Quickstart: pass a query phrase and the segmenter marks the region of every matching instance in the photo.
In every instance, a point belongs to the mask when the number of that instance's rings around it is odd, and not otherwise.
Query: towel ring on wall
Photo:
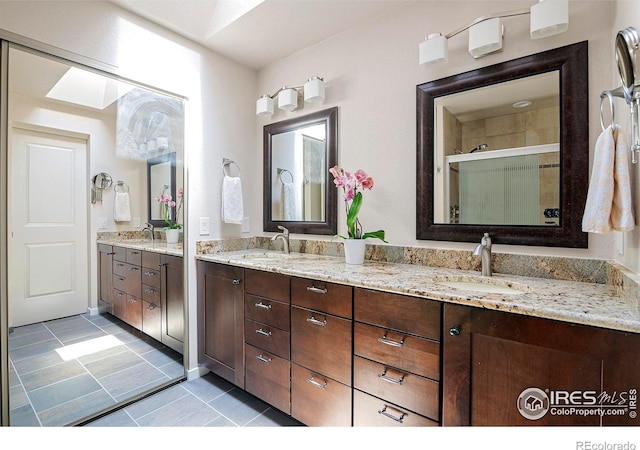
[[[240,169],[238,165],[232,160],[227,158],[223,158],[222,168],[223,174],[223,175],[227,175],[231,176],[231,170],[230,166],[233,165],[236,167],[238,173],[237,175],[239,178],[240,174]],[[226,170],[224,169],[228,169],[229,173],[228,174]]]
[[[122,181],[117,181],[115,188],[114,187],[115,192],[124,193],[128,193],[129,191],[129,187]]]
[[[615,110],[613,100],[613,94],[609,91],[603,91],[600,96],[600,120],[602,131],[605,131],[607,127],[605,126],[604,117],[604,109],[603,111],[604,98],[607,98],[609,102],[611,121],[611,126],[615,126]]]
[[[290,183],[294,183],[294,179],[292,173],[286,169],[284,169],[278,168],[277,171],[279,178],[280,182],[283,184],[285,184],[284,180],[282,178],[282,174],[285,173],[289,174],[289,175],[291,179]]]

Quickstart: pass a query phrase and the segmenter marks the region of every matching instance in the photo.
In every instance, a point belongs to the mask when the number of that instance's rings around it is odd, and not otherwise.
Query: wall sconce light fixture
[[[281,88],[272,95],[265,94],[258,99],[256,103],[256,114],[260,116],[271,116],[274,112],[274,99],[277,98],[278,108],[287,111],[295,111],[303,106],[302,98],[306,103],[315,103],[321,101],[325,98],[325,86],[324,81],[321,77],[313,76],[304,85],[290,86],[285,86]]]
[[[445,63],[448,59],[448,44],[447,40],[469,29],[469,52],[475,59],[496,52],[501,51],[504,31],[504,27],[500,19],[510,17],[530,14],[530,35],[531,39],[543,38],[564,32],[568,29],[568,0],[539,0],[537,3],[526,9],[491,14],[476,19],[472,22],[453,31],[446,35],[439,33],[431,33],[419,46],[419,64],[427,64]]]

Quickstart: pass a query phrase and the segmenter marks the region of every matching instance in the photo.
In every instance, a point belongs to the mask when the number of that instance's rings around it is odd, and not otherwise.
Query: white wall
[[[631,165],[633,191],[634,195],[634,207],[636,223],[636,230],[629,232],[616,234],[624,249],[623,255],[616,253],[616,260],[623,264],[636,274],[640,273],[640,164]],[[620,0],[616,3],[615,18],[610,38],[613,43],[619,30],[629,27],[633,27],[640,31],[640,6],[636,0]],[[629,119],[628,107],[623,99],[616,99],[614,102],[616,121],[624,128],[630,140],[631,123]],[[615,68],[608,86],[602,89],[613,89],[621,85],[621,81],[615,60],[611,61]],[[640,58],[636,57],[636,61],[640,65]],[[636,72],[640,74],[640,67],[637,67]],[[636,79],[636,84],[640,84],[640,80]]]
[[[185,257],[188,262],[189,280],[189,307],[192,312],[197,310],[195,254],[195,239],[240,235],[239,225],[223,225],[220,221],[220,189],[222,181],[222,158],[227,157],[235,160],[245,174],[245,192],[261,192],[261,177],[250,176],[250,161],[254,160],[255,98],[256,73],[147,21],[125,11],[111,3],[99,1],[55,1],[31,2],[0,2],[0,29],[39,41],[113,66],[112,73],[187,97],[185,108],[185,157],[189,165],[186,192],[186,216],[189,239],[185,246]],[[189,350],[192,358],[187,363],[189,370],[197,367],[197,331],[196,314],[189,314]],[[211,235],[199,236],[199,217],[211,217]],[[259,221],[254,221],[254,226],[261,228]]]
[[[303,110],[291,113],[277,112],[270,118],[259,118],[256,134],[256,147],[261,147],[262,127],[266,124],[333,106],[339,106],[339,164],[348,170],[363,169],[373,177],[376,183],[373,191],[365,193],[361,217],[365,229],[385,229],[387,238],[393,245],[410,245],[473,250],[475,244],[448,242],[419,241],[415,239],[416,207],[416,86],[422,83],[508,60],[585,40],[589,41],[589,99],[589,119],[591,151],[599,132],[599,93],[610,86],[614,60],[611,30],[615,10],[613,1],[570,1],[570,23],[568,32],[550,38],[534,40],[529,39],[529,15],[504,19],[505,35],[503,52],[475,60],[468,54],[468,32],[449,39],[449,61],[446,65],[422,67],[418,64],[418,46],[428,34],[439,31],[445,34],[489,12],[509,11],[530,6],[533,1],[453,1],[419,2],[282,59],[259,71],[257,95],[274,92],[281,85],[301,83],[313,75],[325,77],[326,97],[322,105],[306,105]],[[502,252],[613,259],[613,235],[589,236],[589,249],[573,249],[495,245],[495,251]],[[339,231],[343,233],[345,220],[343,208],[339,207]],[[258,214],[258,205],[254,205],[253,215]]]

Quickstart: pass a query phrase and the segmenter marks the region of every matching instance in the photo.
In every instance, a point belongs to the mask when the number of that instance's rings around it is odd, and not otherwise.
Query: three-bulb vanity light
[[[539,2],[526,9],[491,14],[476,19],[472,22],[445,35],[438,33],[431,34],[419,45],[419,64],[432,63],[445,63],[448,59],[448,39],[459,34],[468,29],[469,33],[469,52],[475,59],[502,50],[504,28],[500,19],[510,17],[530,14],[530,33],[531,39],[543,38],[564,32],[568,29],[568,0],[539,0]]]
[[[272,95],[265,94],[258,99],[256,103],[256,114],[260,116],[271,116],[274,112],[274,99],[277,98],[278,108],[287,111],[292,111],[302,107],[302,96],[305,102],[312,103],[319,102],[325,98],[325,87],[324,80],[317,76],[312,76],[304,85],[290,86],[285,86],[281,88]]]

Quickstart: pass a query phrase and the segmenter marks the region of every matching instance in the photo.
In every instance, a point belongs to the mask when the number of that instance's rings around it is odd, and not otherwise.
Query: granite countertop
[[[163,240],[156,239],[152,241],[149,239],[136,239],[116,237],[103,237],[95,241],[99,244],[114,245],[122,247],[135,249],[159,253],[183,257],[183,243],[181,242],[174,244],[168,244]]]
[[[459,304],[612,329],[640,333],[640,315],[637,302],[621,294],[614,285],[498,274],[494,273],[493,277],[481,277],[479,272],[473,271],[367,260],[363,265],[347,265],[342,257],[302,253],[285,254],[281,252],[260,249],[245,250],[198,254],[196,258],[200,260],[220,263],[343,284]],[[506,293],[480,292],[445,286],[439,283],[443,281],[479,281],[484,283],[515,289],[518,293]]]

